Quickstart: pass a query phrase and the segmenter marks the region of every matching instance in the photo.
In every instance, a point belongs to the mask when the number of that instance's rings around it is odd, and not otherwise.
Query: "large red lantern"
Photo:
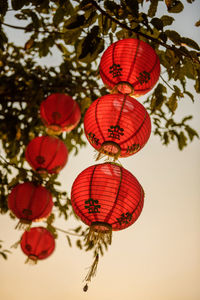
[[[99,69],[102,80],[106,86],[110,89],[116,88],[120,92],[126,94],[131,94],[137,96],[143,95],[150,91],[159,79],[160,73],[160,64],[158,56],[154,50],[150,45],[143,41],[138,39],[128,38],[130,39],[126,39],[120,40],[110,45],[103,54],[100,63]]]
[[[64,167],[67,162],[68,158],[68,151],[66,146],[63,141],[56,137],[52,136],[40,136],[31,140],[26,149],[25,154],[26,159],[32,168],[38,172],[43,173],[48,173],[50,174],[55,173],[59,173],[60,170]]]
[[[34,227],[29,230],[30,231],[25,231],[22,236],[21,239],[20,243],[22,251],[28,256],[28,258],[26,262],[30,262],[37,263],[38,260],[41,260],[46,258],[50,256],[54,250],[55,248],[55,240],[53,236],[46,228],[40,227]]]
[[[52,196],[50,192],[44,187],[39,185],[35,185],[34,183],[30,182],[26,182],[17,185],[14,187],[8,197],[8,207],[20,221],[18,225],[27,224],[30,226],[31,222],[38,221],[49,216],[52,210],[53,205]]]
[[[69,132],[75,128],[78,124],[80,120],[81,114],[79,106],[77,102],[73,100],[74,99],[70,96],[64,94],[56,93],[49,96],[41,103],[40,108],[40,115],[42,120],[46,127],[56,133],[60,133],[64,131]]]
[[[71,194],[71,201],[75,214],[86,224],[91,228],[88,235],[88,242],[91,242],[97,245],[97,253],[101,242],[111,243],[111,235],[112,231],[122,230],[133,224],[138,218],[142,210],[144,201],[144,192],[142,187],[136,178],[131,173],[121,166],[113,163],[102,163],[104,164],[93,165],[81,172],[75,180],[72,187]],[[91,277],[95,275],[98,259],[98,254],[86,278],[86,282],[90,281]],[[88,289],[86,285],[85,290]]]
[[[151,129],[151,121],[148,113],[142,104],[135,99],[127,95],[117,94],[109,94],[99,98],[92,103],[85,114],[84,123],[84,127],[86,136],[92,146],[101,153],[109,156],[113,156],[116,160],[119,157],[127,157],[139,151],[146,143],[150,137]]]

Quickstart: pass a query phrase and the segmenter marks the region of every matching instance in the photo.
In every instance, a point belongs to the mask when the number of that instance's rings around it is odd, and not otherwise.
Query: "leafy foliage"
[[[131,37],[138,38],[147,42],[155,49],[160,59],[162,70],[161,80],[144,102],[152,117],[154,134],[160,137],[162,144],[167,145],[172,141],[176,140],[180,150],[184,149],[188,143],[199,137],[197,132],[188,124],[193,116],[183,116],[182,121],[177,122],[174,117],[181,98],[195,99],[188,88],[188,79],[193,82],[196,92],[200,94],[200,49],[198,44],[190,38],[182,36],[170,27],[175,20],[174,13],[179,14],[184,8],[183,2],[177,0],[149,1],[141,0],[99,1],[91,0],[75,1],[53,0],[12,0],[10,8],[7,0],[0,0],[0,7],[0,137],[3,150],[0,160],[0,209],[2,214],[8,212],[7,197],[12,187],[21,182],[32,180],[43,184],[52,192],[54,199],[54,205],[57,210],[57,215],[51,214],[46,223],[46,227],[57,237],[59,229],[54,226],[54,222],[57,216],[66,219],[74,215],[71,208],[70,199],[66,192],[57,191],[58,183],[56,175],[44,177],[25,167],[24,151],[26,146],[33,137],[45,133],[45,129],[38,115],[39,107],[42,100],[52,93],[58,92],[70,94],[79,104],[81,108],[82,118],[78,127],[68,134],[63,133],[60,137],[66,144],[69,151],[76,155],[84,145],[82,125],[85,111],[96,98],[107,93],[106,89],[98,81],[98,63],[103,50],[111,43],[118,39]],[[85,239],[87,232],[80,226],[69,232],[65,232],[69,246],[72,246],[71,235],[77,236],[76,246],[81,249],[88,250],[93,249],[93,245],[86,246]],[[9,41],[5,31],[7,27],[17,30],[23,30],[26,41],[24,45],[18,46]],[[51,55],[53,50],[60,54],[61,62],[57,67],[42,66],[39,59]],[[14,10],[19,26],[14,25],[9,23],[9,16]],[[162,1],[166,9],[163,16],[157,16],[157,11]],[[199,27],[200,20],[194,24]],[[5,258],[5,251],[0,253]],[[195,1],[187,0],[191,4]],[[145,4],[147,13],[143,8]],[[106,250],[108,245],[104,245]]]

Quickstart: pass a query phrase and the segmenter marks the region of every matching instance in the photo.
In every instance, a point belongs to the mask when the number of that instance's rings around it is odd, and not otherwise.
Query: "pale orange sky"
[[[120,160],[123,166],[131,172],[139,180],[145,191],[145,201],[144,208],[137,222],[132,226],[120,232],[114,232],[112,245],[100,260],[96,277],[92,281],[87,293],[82,292],[83,280],[92,261],[92,253],[80,251],[75,247],[69,248],[65,235],[60,233],[56,243],[56,249],[52,256],[34,266],[24,264],[26,258],[19,248],[11,253],[7,262],[0,258],[0,300],[33,300],[37,299],[50,300],[82,299],[93,300],[119,300],[123,299],[150,300],[200,300],[200,237],[200,142],[196,138],[184,151],[180,152],[175,143],[167,147],[161,145],[159,138],[151,135],[150,140],[142,150],[134,156]],[[62,183],[62,190],[70,192],[73,181],[80,172],[89,166],[95,164],[93,148],[88,144],[76,158],[70,155],[68,163],[58,176]],[[194,114],[194,120],[190,123],[200,134],[200,95],[195,95],[196,101],[194,105],[189,98],[182,99],[177,114],[177,120],[181,119],[183,115]],[[17,222],[12,220],[7,216],[0,215],[0,226],[1,230],[0,239],[5,241],[3,246],[8,248],[20,238],[21,232],[14,229]],[[58,219],[55,225],[66,230],[74,226],[74,222],[68,222]],[[199,28],[189,36],[199,42]],[[193,12],[183,15],[182,28],[190,19],[186,16],[191,16]],[[195,16],[192,23],[198,19],[197,15],[200,10],[196,4]],[[188,35],[188,26],[184,27],[186,31],[184,35]],[[191,92],[194,92],[191,86]]]

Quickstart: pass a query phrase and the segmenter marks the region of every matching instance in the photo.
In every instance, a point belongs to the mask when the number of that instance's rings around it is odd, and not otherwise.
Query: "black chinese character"
[[[101,206],[99,205],[98,204],[98,200],[95,200],[91,198],[87,200],[86,199],[85,204],[89,204],[84,207],[87,209],[88,209],[88,213],[97,213],[101,212],[99,210]]]
[[[132,154],[139,150],[140,149],[140,145],[138,144],[134,144],[132,145],[127,147],[127,149],[126,153],[128,153]]]
[[[121,69],[120,64],[116,64],[114,63],[113,65],[109,67],[110,71],[108,72],[112,74],[113,78],[120,76],[122,76],[122,72],[121,74],[122,68]]]
[[[118,125],[114,126],[112,126],[111,124],[110,129],[108,129],[109,134],[110,133],[108,137],[109,137],[120,140],[120,136],[124,135],[123,131],[125,130]]]
[[[95,134],[94,134],[91,132],[87,135],[89,140],[93,145],[95,143],[97,146],[99,143],[99,139],[95,137]]]
[[[126,213],[121,214],[121,217],[119,218],[117,218],[117,220],[120,225],[124,224],[128,224],[131,220],[132,218],[132,214],[128,212],[125,214]]]
[[[145,82],[146,84],[150,79],[150,73],[146,72],[148,71],[144,71],[139,73],[140,76],[136,77],[139,82],[141,85]]]

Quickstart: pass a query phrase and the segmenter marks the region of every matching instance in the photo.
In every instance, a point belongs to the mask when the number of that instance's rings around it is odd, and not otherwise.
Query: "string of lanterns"
[[[100,76],[103,82],[108,88],[111,93],[96,99],[87,110],[84,117],[84,129],[86,137],[91,145],[97,152],[97,161],[103,156],[109,157],[112,161],[91,166],[81,172],[74,181],[71,190],[71,203],[75,214],[80,218],[82,222],[89,226],[87,241],[95,247],[95,258],[85,278],[86,283],[83,290],[87,291],[89,282],[96,273],[99,259],[99,254],[102,243],[111,244],[113,231],[121,230],[133,225],[140,215],[144,204],[144,190],[134,175],[117,163],[118,158],[128,157],[140,151],[146,145],[151,133],[151,122],[149,114],[143,105],[132,96],[136,97],[148,93],[156,84],[160,75],[160,64],[158,56],[152,47],[142,40],[129,38],[117,41],[109,46],[102,55],[99,67]],[[64,167],[68,159],[68,151],[66,145],[56,136],[63,132],[70,132],[78,125],[81,115],[79,105],[68,95],[56,93],[49,96],[40,105],[40,117],[47,130],[46,131],[49,135],[37,137],[30,141],[25,152],[26,159],[35,172],[52,174],[57,173]],[[19,220],[21,224],[34,222],[49,215],[53,205],[52,197],[46,187],[36,186],[31,182],[15,185],[8,198],[9,207]],[[28,256],[28,260],[35,261],[48,257],[54,250],[55,242],[53,237],[48,230],[42,227],[33,227],[29,231],[25,231],[20,240],[22,251]]]
[[[95,165],[88,168],[81,172],[75,180],[72,187],[71,194],[71,203],[74,211],[85,224],[89,226],[89,231],[86,242],[91,243],[95,246],[96,254],[95,258],[85,278],[86,283],[83,290],[87,291],[89,282],[96,274],[101,244],[106,243],[111,244],[112,231],[125,229],[134,223],[137,219],[142,211],[144,199],[144,192],[142,187],[135,177],[127,170],[115,162],[118,158],[131,156],[142,149],[149,139],[151,131],[151,122],[150,117],[144,106],[131,96],[138,96],[143,95],[150,91],[159,79],[160,71],[160,66],[159,59],[155,51],[146,43],[137,39],[124,39],[110,45],[103,54],[100,63],[99,69],[101,78],[105,85],[111,90],[111,94],[108,94],[97,99],[92,103],[86,112],[84,119],[84,126],[85,134],[89,142],[98,152],[97,160],[104,156],[111,157],[113,162]]]

